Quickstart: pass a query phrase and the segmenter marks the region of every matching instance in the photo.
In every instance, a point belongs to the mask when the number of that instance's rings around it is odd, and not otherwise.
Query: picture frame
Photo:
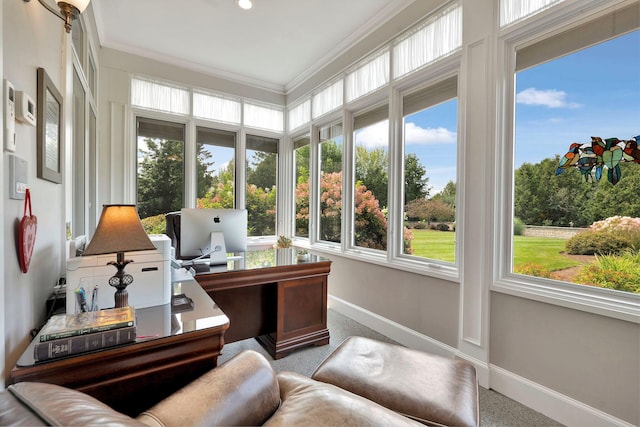
[[[46,72],[44,68],[37,68],[37,177],[59,184],[62,180],[63,150],[64,133],[63,118],[63,100],[62,96]]]

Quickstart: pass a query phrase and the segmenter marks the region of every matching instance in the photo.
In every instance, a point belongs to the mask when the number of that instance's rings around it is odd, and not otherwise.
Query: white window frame
[[[129,123],[136,124],[136,117],[141,117],[185,124],[186,128],[185,141],[185,207],[195,207],[196,199],[195,164],[196,130],[198,126],[235,132],[237,136],[235,151],[236,165],[235,188],[235,207],[245,208],[246,188],[246,170],[245,166],[246,156],[246,134],[279,139],[279,154],[284,140],[284,106],[219,93],[201,88],[192,87],[154,77],[132,74],[130,80]],[[135,105],[131,100],[133,79],[165,86],[170,89],[180,89],[188,92],[188,112],[171,112],[164,108],[158,108],[142,105]],[[240,123],[230,123],[223,119],[201,118],[193,115],[193,97],[194,93],[240,102],[242,110]],[[128,131],[130,139],[125,145],[129,157],[125,162],[128,166],[125,170],[125,200],[135,200],[137,194],[136,183],[137,173],[135,160],[137,145],[135,125],[131,125]],[[249,237],[248,242],[250,247],[269,246],[275,242],[275,237],[283,232],[285,222],[279,212],[285,212],[284,207],[288,199],[280,191],[276,201],[276,232],[275,236]],[[259,120],[255,123],[245,123],[246,105],[269,113],[270,120]],[[286,185],[279,174],[277,180],[278,187],[282,188]]]
[[[585,9],[584,4],[574,4],[572,8],[559,10],[557,15],[563,14],[562,19],[532,19],[529,25],[522,25],[502,32],[498,40],[498,64],[503,64],[503,68],[498,71],[497,87],[504,91],[498,94],[498,116],[497,124],[498,148],[496,152],[496,163],[503,173],[497,174],[495,186],[496,199],[494,227],[497,232],[497,238],[494,245],[494,269],[495,277],[490,290],[632,322],[640,324],[640,295],[535,277],[511,273],[512,258],[513,202],[513,177],[515,94],[516,53],[519,49],[552,37],[561,31],[565,31],[614,12],[618,8],[629,6],[629,2],[621,4],[612,0],[606,3],[602,2],[590,2],[593,7]],[[587,12],[592,12],[588,19],[583,18]]]
[[[91,87],[88,75],[89,62],[95,67],[95,83],[99,77],[99,62],[94,45],[87,28],[85,18],[81,16],[74,24],[82,27],[82,52],[77,52],[71,37],[67,37],[66,77],[66,98],[73,102],[74,74],[78,75],[80,83],[84,91],[84,125],[82,138],[78,138],[71,132],[67,132],[66,139],[64,181],[71,184],[65,186],[65,223],[69,231],[74,230],[72,238],[92,235],[96,228],[101,209],[98,205],[99,198],[97,181],[100,166],[97,162],[97,146],[99,120],[97,87]],[[84,161],[81,168],[82,176],[78,176],[75,172],[77,168],[73,167],[75,150],[74,143],[80,140],[84,141]],[[73,202],[75,191],[82,192],[85,202],[84,207],[78,209]],[[82,216],[83,228],[76,227],[77,216]],[[71,105],[69,102],[65,113],[73,118]],[[95,119],[95,129],[91,129],[90,124],[92,115]],[[71,128],[75,131],[76,127],[73,122]]]

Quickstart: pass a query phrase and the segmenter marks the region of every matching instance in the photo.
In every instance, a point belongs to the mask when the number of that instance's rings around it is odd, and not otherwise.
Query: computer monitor
[[[226,253],[247,252],[247,209],[198,208],[183,208],[181,212],[180,227],[180,256],[185,259],[204,256],[216,250],[211,247],[211,233],[218,232],[223,234]]]

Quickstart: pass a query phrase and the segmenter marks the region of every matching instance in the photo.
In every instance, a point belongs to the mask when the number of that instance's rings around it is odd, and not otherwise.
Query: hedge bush
[[[578,234],[567,240],[565,245],[567,253],[575,255],[613,255],[622,253],[626,250],[634,248],[634,240],[627,235],[623,235],[608,231],[586,231]]]
[[[445,223],[440,223],[436,225],[436,229],[439,231],[449,231],[450,229],[449,225]]]
[[[525,227],[525,223],[520,219],[516,217],[514,219],[513,229],[514,235],[518,235],[519,236],[524,234]]]
[[[154,216],[148,217],[141,220],[144,229],[147,234],[164,234],[166,230],[166,220],[164,214],[160,214]]]

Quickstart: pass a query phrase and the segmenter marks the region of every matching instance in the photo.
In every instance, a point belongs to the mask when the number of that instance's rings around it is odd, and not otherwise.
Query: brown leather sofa
[[[386,426],[424,425],[360,396],[333,385],[290,372],[275,373],[267,360],[257,352],[246,350],[220,366],[212,370],[141,414],[135,419],[115,411],[92,397],[78,391],[50,384],[25,382],[12,385],[0,393],[0,425],[21,425],[38,426],[45,425],[80,426],[108,424],[114,426],[246,426],[256,425],[283,426],[323,425]]]

